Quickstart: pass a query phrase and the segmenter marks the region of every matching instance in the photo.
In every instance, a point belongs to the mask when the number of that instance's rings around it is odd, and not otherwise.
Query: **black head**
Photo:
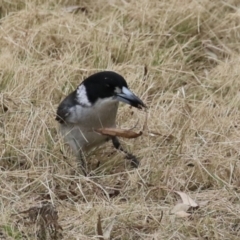
[[[114,72],[109,71],[106,71],[102,72],[96,73],[86,78],[82,83],[86,88],[87,96],[90,102],[94,103],[95,102],[100,98],[108,98],[114,96],[115,92],[117,88],[122,89],[123,86],[128,87],[126,82],[124,78],[120,75]]]
[[[141,100],[128,89],[128,86],[125,79],[120,75],[114,72],[110,71],[104,71],[102,72],[96,73],[90,76],[83,81],[79,87],[84,86],[86,90],[86,94],[88,99],[90,103],[94,104],[98,99],[111,98],[127,103],[133,106],[138,108],[145,107],[145,106]]]

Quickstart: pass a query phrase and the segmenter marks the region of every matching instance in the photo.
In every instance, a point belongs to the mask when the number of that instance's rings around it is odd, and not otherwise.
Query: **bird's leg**
[[[73,137],[73,143],[74,141],[75,145],[73,145],[77,154],[77,161],[78,169],[79,167],[82,171],[85,177],[86,175],[87,177],[87,172],[86,159],[83,151],[76,140]]]
[[[77,161],[78,159],[78,166],[82,171],[85,177],[86,175],[87,177],[87,169],[85,156],[81,148],[79,151],[78,157]]]
[[[130,160],[131,164],[134,168],[137,168],[139,166],[139,162],[135,156],[127,151],[123,149],[117,137],[115,136],[111,138],[112,140],[112,142],[114,146],[116,149],[121,151],[125,153],[126,155],[126,159]]]

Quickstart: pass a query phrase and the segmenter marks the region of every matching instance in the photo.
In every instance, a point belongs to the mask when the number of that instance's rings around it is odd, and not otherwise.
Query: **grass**
[[[0,30],[0,178],[0,239],[51,239],[51,234],[37,235],[37,221],[25,222],[32,217],[19,213],[40,205],[45,201],[52,203],[58,212],[58,223],[62,227],[59,239],[100,239],[97,228],[98,216],[101,215],[101,223],[104,233],[109,224],[115,220],[110,233],[112,239],[239,239],[240,220],[239,215],[240,133],[239,92],[240,60],[239,56],[240,20],[239,2],[235,0],[224,1],[212,0],[199,1],[177,0],[147,1],[114,1],[106,0],[80,2],[82,9],[74,13],[68,13],[63,9],[80,1],[48,1],[44,0],[10,1],[2,0],[0,12],[1,19]],[[92,177],[85,177],[76,172],[76,162],[74,157],[63,144],[55,118],[56,109],[60,101],[78,85],[84,78],[93,73],[105,69],[116,71],[125,77],[130,87],[149,107],[148,129],[161,134],[153,136],[147,134],[133,140],[121,139],[124,147],[137,155],[142,165],[135,171],[126,163],[122,154],[114,150],[109,143],[93,152],[88,158],[89,169],[95,173]],[[137,132],[144,123],[145,113],[121,104],[117,121],[120,128],[131,128],[139,120]],[[181,191],[186,193],[199,204],[199,208],[191,213],[190,217],[180,218],[170,212],[179,201],[173,191]]]

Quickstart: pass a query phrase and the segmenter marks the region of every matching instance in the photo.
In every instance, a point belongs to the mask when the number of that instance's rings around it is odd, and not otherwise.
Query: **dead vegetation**
[[[239,44],[240,40],[240,5],[238,0],[180,0],[158,0],[122,1],[100,0],[96,1],[40,0],[3,1],[0,10],[0,47],[0,183],[0,239],[7,239],[132,239],[239,239],[240,219],[239,215],[240,159],[240,92]],[[77,172],[75,159],[63,145],[57,131],[57,124],[54,120],[57,104],[87,76],[97,71],[106,69],[117,71],[126,78],[131,88],[148,106],[148,129],[153,133],[132,139],[122,139],[124,146],[135,153],[141,161],[141,166],[134,171],[127,165],[122,154],[116,151],[108,144],[93,152],[88,158],[92,176],[86,178]],[[140,132],[146,118],[144,112],[121,105],[118,117],[119,128],[129,129],[139,121],[136,132]],[[58,214],[38,216],[42,205],[47,201],[53,205]],[[23,216],[20,212],[38,209],[30,225],[18,220]],[[181,200],[176,192],[186,196]],[[56,237],[56,229],[62,233]],[[192,199],[188,205],[186,199]]]

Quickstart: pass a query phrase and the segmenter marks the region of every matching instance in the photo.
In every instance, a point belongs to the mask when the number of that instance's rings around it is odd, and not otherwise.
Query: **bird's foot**
[[[128,153],[127,153],[125,157],[127,160],[130,160],[131,166],[134,168],[138,168],[140,164],[140,163],[136,157],[137,156],[132,155],[134,154]]]

